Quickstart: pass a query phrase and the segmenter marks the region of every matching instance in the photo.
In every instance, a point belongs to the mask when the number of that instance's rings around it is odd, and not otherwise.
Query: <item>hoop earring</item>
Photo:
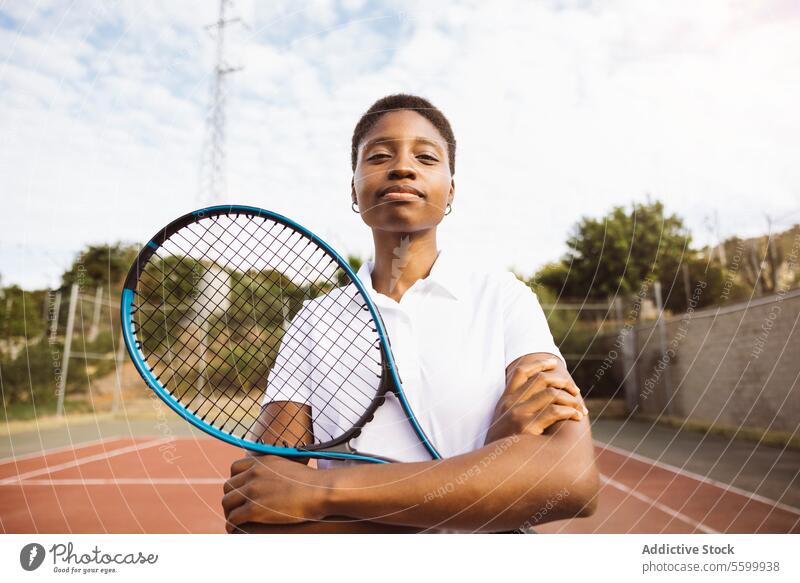
[[[356,200],[351,203],[351,209],[354,213],[359,214],[360,214],[360,210],[358,208]]]
[[[449,202],[446,207],[446,212],[445,210],[444,216],[451,214],[452,210],[452,206]]]

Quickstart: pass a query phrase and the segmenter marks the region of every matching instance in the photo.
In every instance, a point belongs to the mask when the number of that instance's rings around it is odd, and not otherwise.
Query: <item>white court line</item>
[[[69,445],[29,453],[16,456],[12,456],[0,459],[0,465],[8,464],[57,453],[62,453],[74,449],[80,449],[108,442],[125,439],[123,436],[113,436],[85,442],[80,442]]]
[[[145,478],[126,478],[88,479],[36,479],[19,481],[12,484],[0,484],[1,485],[24,486],[103,486],[112,485],[116,486],[121,485],[221,485],[225,483],[225,479],[221,478],[188,478],[184,479],[178,478],[155,478],[151,479]]]
[[[102,460],[132,452],[154,447],[158,445],[172,441],[174,439],[169,437],[158,440],[137,444],[82,458],[56,465],[30,471],[13,477],[0,480],[0,486],[15,484],[27,479],[46,474],[55,472],[93,462]]]
[[[647,496],[641,494],[619,482],[601,474],[600,475],[603,482],[624,492],[628,495],[648,504],[650,507],[654,507],[675,518],[690,525],[696,529],[708,534],[720,534],[719,532],[698,522],[693,520],[684,514],[676,511],[661,503],[657,502],[653,499]]]
[[[637,460],[678,474],[740,495],[748,498],[780,509],[795,514],[800,515],[800,508],[794,507],[746,490],[695,473],[687,470],[634,453],[627,450],[603,443],[595,440],[595,444],[611,451]]]

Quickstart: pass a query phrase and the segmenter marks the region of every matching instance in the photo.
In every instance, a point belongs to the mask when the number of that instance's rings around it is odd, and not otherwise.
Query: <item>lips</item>
[[[409,185],[394,185],[382,190],[379,194],[379,198],[394,200],[415,200],[419,198],[425,198],[425,194],[421,191]]]

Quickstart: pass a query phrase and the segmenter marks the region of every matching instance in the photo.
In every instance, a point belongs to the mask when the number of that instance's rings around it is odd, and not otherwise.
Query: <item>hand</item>
[[[494,416],[486,438],[486,444],[506,436],[521,434],[541,435],[548,427],[559,421],[570,419],[579,421],[588,413],[577,387],[559,358],[527,358],[523,357],[510,366],[507,372],[506,388],[496,407]]]
[[[233,463],[231,467],[231,478],[225,483],[222,504],[226,518],[226,530],[230,533],[238,530],[238,526],[248,522],[268,524],[293,524],[324,519],[323,502],[327,490],[321,478],[325,473],[298,463],[275,456],[260,456],[248,456]]]

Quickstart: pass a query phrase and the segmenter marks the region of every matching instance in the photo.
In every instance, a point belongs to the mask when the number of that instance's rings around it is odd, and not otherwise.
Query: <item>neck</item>
[[[374,290],[399,302],[405,292],[418,280],[427,277],[437,257],[436,229],[430,229],[423,231],[411,233],[382,232],[372,231],[375,249],[375,260],[371,278]]]

